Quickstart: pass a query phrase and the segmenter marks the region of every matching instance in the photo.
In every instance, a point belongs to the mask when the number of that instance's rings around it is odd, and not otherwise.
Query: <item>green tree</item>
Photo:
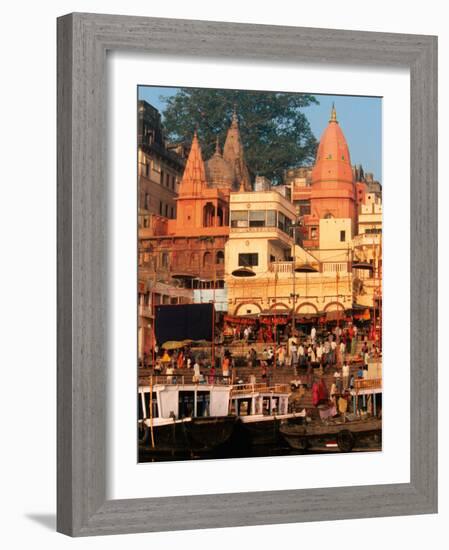
[[[169,139],[175,141],[190,141],[196,126],[205,159],[209,158],[214,152],[217,135],[223,145],[235,107],[238,115],[241,137],[244,147],[246,161],[252,176],[259,175],[265,176],[275,183],[281,183],[285,169],[301,166],[312,161],[316,150],[317,142],[312,132],[308,121],[301,109],[313,103],[319,104],[314,96],[306,94],[212,89],[180,88],[176,95],[164,99],[166,106],[164,113],[164,125]]]

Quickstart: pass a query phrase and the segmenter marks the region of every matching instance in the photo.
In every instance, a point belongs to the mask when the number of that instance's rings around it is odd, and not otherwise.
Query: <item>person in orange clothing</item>
[[[225,353],[222,364],[222,375],[225,383],[226,382],[227,382],[229,378],[230,374],[230,359],[229,355]]]
[[[164,349],[163,352],[162,358],[161,359],[161,363],[164,365],[162,366],[167,366],[171,361],[170,355],[169,355],[167,350]]]

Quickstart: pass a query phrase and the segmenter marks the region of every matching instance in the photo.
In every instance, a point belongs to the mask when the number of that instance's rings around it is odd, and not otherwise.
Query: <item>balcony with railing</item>
[[[353,238],[353,243],[354,247],[369,246],[367,247],[379,246],[381,243],[382,235],[379,233],[364,233],[359,235],[358,235]]]
[[[274,273],[278,274],[283,275],[283,274],[292,275],[293,271],[293,261],[280,261],[278,262],[270,262],[268,267],[268,271]],[[310,265],[317,271],[308,273],[309,275],[313,275],[320,272],[320,267],[318,262]],[[297,269],[302,264],[299,261],[295,264]],[[297,273],[298,276],[302,273]]]
[[[248,384],[241,384],[233,385],[231,392],[231,397],[235,397],[255,393],[291,393],[291,387],[287,384],[280,384],[268,385],[264,383],[250,383]]]
[[[269,240],[274,240],[285,245],[286,246],[291,247],[293,242],[292,236],[276,226],[267,227],[269,226],[252,226],[240,227],[232,226],[230,232],[230,236],[242,236],[244,239],[246,233],[248,238],[259,237],[266,238]]]

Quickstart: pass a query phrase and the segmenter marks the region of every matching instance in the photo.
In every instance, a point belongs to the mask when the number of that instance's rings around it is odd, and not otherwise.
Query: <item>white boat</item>
[[[231,391],[231,386],[222,384],[199,384],[195,383],[179,384],[160,383],[154,384],[140,385],[138,389],[138,430],[140,447],[149,451],[173,454],[189,452],[208,451],[226,442],[232,434],[236,417],[229,414],[229,403]]]
[[[279,384],[271,386],[264,384],[240,384],[232,386],[230,408],[230,413],[235,415],[238,419],[238,428],[242,442],[254,445],[272,445],[278,443],[280,439],[279,430],[280,425],[287,422],[294,422],[305,416],[305,410],[299,413],[289,412],[289,398],[291,394],[290,384]]]

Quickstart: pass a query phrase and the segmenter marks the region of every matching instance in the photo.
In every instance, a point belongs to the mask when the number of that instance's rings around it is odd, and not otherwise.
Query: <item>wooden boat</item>
[[[282,424],[288,421],[293,422],[303,417],[305,413],[295,413],[289,412],[289,397],[291,393],[289,384],[281,384],[270,386],[263,384],[241,384],[232,386],[230,406],[230,412],[237,417],[236,435],[237,443],[253,445],[276,445],[282,441],[279,434],[279,429]]]
[[[159,454],[167,454],[171,455],[207,452],[226,442],[231,435],[235,425],[236,417],[229,414],[229,399],[232,386],[226,385],[198,384],[194,383],[186,384],[176,384],[139,385],[138,392],[138,400],[139,404],[138,419],[139,448],[143,451]]]
[[[372,416],[371,418],[363,419],[358,418],[351,421],[344,421],[341,419],[324,423],[318,422],[305,423],[293,425],[289,424],[282,425],[279,431],[290,447],[296,450],[309,451],[331,451],[350,452],[354,450],[381,450],[382,442],[382,420]]]

